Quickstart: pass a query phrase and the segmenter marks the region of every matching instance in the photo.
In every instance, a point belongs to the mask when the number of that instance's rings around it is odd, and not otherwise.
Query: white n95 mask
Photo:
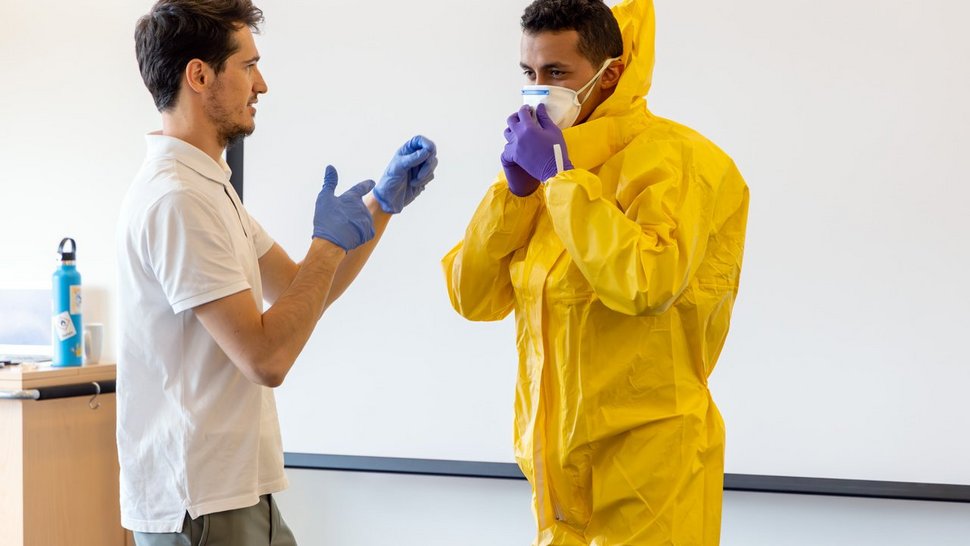
[[[540,104],[545,104],[546,110],[549,116],[558,127],[563,130],[572,126],[578,117],[582,106],[591,94],[593,84],[600,78],[610,64],[620,58],[612,58],[606,60],[603,65],[590,81],[577,91],[560,86],[542,85],[529,85],[523,86],[521,92],[524,105],[529,105],[534,109]],[[578,97],[588,90],[585,96],[581,101]]]

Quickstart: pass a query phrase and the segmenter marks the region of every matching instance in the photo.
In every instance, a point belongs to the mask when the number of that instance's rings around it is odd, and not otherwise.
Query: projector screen
[[[964,398],[970,375],[965,338],[968,329],[970,242],[970,71],[969,4],[952,0],[691,1],[657,0],[657,63],[648,104],[655,114],[682,122],[708,136],[734,158],[752,189],[744,271],[733,326],[710,386],[727,425],[726,471],[733,473],[938,483],[970,485],[970,418]],[[286,452],[512,462],[512,405],[517,362],[512,316],[500,323],[468,323],[450,309],[439,260],[461,238],[470,216],[497,172],[505,118],[520,105],[519,26],[524,1],[325,2],[262,0],[267,23],[257,42],[270,92],[259,100],[258,130],[245,144],[245,195],[247,208],[297,261],[309,245],[313,204],[328,162],[338,167],[342,188],[380,175],[396,147],[417,132],[436,140],[441,164],[429,189],[392,223],[373,257],[351,289],[326,313],[277,396]]]

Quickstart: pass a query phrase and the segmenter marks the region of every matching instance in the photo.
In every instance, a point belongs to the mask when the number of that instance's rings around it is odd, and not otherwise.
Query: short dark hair
[[[254,6],[251,0],[158,0],[149,13],[139,19],[135,31],[136,54],[142,79],[152,95],[156,106],[160,112],[175,107],[184,69],[191,60],[198,59],[208,64],[218,73],[224,71],[226,60],[240,48],[231,35],[245,25],[258,32],[258,26],[263,20],[262,11]]]
[[[521,20],[521,25],[524,32],[533,35],[543,32],[553,32],[575,30],[579,35],[579,52],[595,66],[600,65],[607,59],[621,56],[623,52],[622,35],[618,24],[609,7],[601,0],[536,0],[524,10]]]

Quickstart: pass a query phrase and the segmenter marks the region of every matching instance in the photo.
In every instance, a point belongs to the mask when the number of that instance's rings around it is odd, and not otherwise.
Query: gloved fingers
[[[327,165],[324,176],[323,190],[325,190],[329,193],[333,195],[338,183],[338,174],[335,168],[331,165]]]
[[[515,164],[514,157],[514,146],[510,141],[504,148],[500,158],[502,164],[508,166]]]
[[[416,135],[399,148],[397,155],[405,156],[420,150],[426,150],[430,152],[430,155],[436,155],[436,146],[433,141],[422,135]]]
[[[558,128],[551,118],[549,116],[545,104],[539,104],[535,111],[536,115],[536,120],[538,124],[541,128],[546,129]]]
[[[519,123],[519,110],[510,115],[507,119],[507,125],[510,131],[515,124]]]
[[[358,183],[354,186],[343,193],[341,197],[346,196],[351,196],[360,199],[369,192],[374,189],[376,183],[372,180],[365,180]]]
[[[528,127],[538,126],[534,115],[534,111],[531,106],[527,105],[523,105],[517,112],[518,118],[520,123],[524,123]],[[544,108],[543,103],[538,106]]]
[[[514,134],[511,129],[507,127],[504,132],[503,135],[507,143],[511,143],[512,142],[514,138]]]
[[[418,166],[434,154],[428,148],[423,148],[402,157],[400,156],[391,163],[398,168],[409,169]]]
[[[418,144],[422,148],[426,149],[430,151],[431,155],[436,155],[436,144],[430,139],[422,135],[417,135],[411,139],[412,141]]]
[[[431,181],[434,177],[434,171],[438,164],[438,158],[433,156],[422,164],[413,179],[421,184],[418,185],[424,185]]]

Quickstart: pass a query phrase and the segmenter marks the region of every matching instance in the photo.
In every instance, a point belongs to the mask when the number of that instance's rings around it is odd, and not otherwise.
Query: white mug
[[[84,364],[95,364],[99,363],[101,357],[103,336],[103,324],[99,323],[84,324]]]

